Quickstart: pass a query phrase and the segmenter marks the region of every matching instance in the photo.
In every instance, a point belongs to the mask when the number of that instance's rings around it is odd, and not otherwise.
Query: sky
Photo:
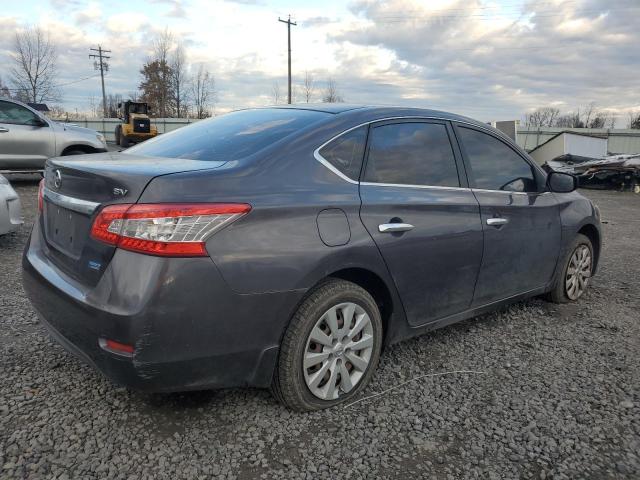
[[[287,28],[277,20],[289,16],[298,24],[292,28],[293,81],[298,101],[303,101],[300,88],[306,71],[314,77],[318,102],[328,79],[333,77],[343,98],[350,103],[417,106],[452,111],[484,121],[518,119],[538,107],[554,106],[567,113],[591,102],[619,119],[616,126],[623,127],[629,111],[640,111],[640,2],[636,0],[311,0],[101,0],[0,0],[0,78],[8,84],[13,38],[20,29],[36,25],[46,30],[57,45],[61,103],[67,110],[87,111],[90,97],[101,97],[100,81],[88,51],[98,45],[111,50],[110,69],[105,79],[107,93],[127,95],[136,90],[141,80],[139,69],[151,57],[154,37],[166,29],[185,45],[191,71],[204,64],[215,77],[217,92],[216,112],[272,104],[274,83],[286,97],[287,77]]]

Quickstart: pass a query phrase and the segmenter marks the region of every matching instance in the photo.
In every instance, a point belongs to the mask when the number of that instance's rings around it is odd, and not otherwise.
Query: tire
[[[130,145],[130,143],[126,136],[121,133],[120,135],[120,139],[119,144],[122,148],[128,148]]]
[[[284,334],[272,386],[273,395],[289,408],[299,411],[312,411],[330,407],[347,402],[367,386],[377,367],[381,351],[383,331],[380,313],[375,301],[368,292],[356,284],[338,279],[330,279],[313,290],[298,308]],[[326,360],[318,361],[309,359],[315,355],[326,356]],[[314,364],[305,369],[302,364],[305,358]],[[345,324],[346,316],[351,316],[350,324]],[[351,345],[366,347],[356,350]],[[321,337],[325,344],[316,340]],[[337,315],[332,318],[331,311]]]
[[[550,301],[556,303],[569,303],[576,302],[584,293],[588,287],[588,283],[593,271],[594,259],[595,261],[593,246],[589,238],[582,234],[578,234],[572,243],[565,256],[561,264],[561,268],[556,275],[552,289],[547,296]],[[578,267],[576,273],[572,274],[572,270]],[[572,283],[577,287],[573,289],[571,287]],[[571,281],[570,276],[576,280]]]

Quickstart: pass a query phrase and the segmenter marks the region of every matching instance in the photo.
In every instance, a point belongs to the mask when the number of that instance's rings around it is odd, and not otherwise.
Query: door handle
[[[10,131],[6,128],[2,127],[0,127],[0,133],[5,133]]]
[[[406,223],[388,223],[386,224],[380,224],[378,227],[379,232],[383,233],[387,233],[402,232],[411,230],[415,227],[413,225]]]
[[[490,226],[498,227],[506,224],[510,221],[509,220],[505,218],[489,218],[486,220],[486,224]]]

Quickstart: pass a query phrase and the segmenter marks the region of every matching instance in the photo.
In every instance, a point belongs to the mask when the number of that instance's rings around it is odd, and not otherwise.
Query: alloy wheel
[[[591,276],[592,262],[592,257],[590,249],[585,245],[581,243],[574,251],[571,257],[567,268],[565,280],[565,286],[567,297],[572,300],[577,300],[583,294],[587,287],[588,281]]]
[[[302,366],[306,384],[312,394],[323,400],[334,400],[354,389],[363,377],[370,363],[374,344],[373,325],[367,312],[360,306],[352,302],[345,302],[333,306],[322,315],[311,330],[305,346]]]

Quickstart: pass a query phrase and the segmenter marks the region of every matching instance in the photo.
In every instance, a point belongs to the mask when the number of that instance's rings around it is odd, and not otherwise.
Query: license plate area
[[[54,247],[66,255],[78,260],[81,255],[83,246],[86,241],[87,231],[87,226],[89,221],[88,217],[74,211],[63,208],[50,202],[45,202],[45,229],[48,242]]]

